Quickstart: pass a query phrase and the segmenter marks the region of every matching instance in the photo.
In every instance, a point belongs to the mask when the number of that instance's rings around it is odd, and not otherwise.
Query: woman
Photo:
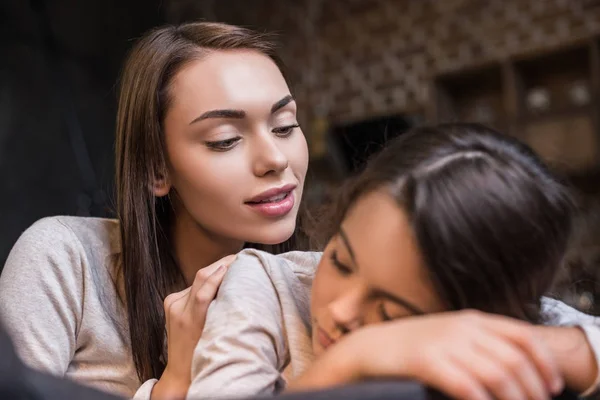
[[[25,232],[13,248],[0,279],[0,315],[7,324],[22,358],[33,367],[129,396],[164,398],[184,394],[189,387],[192,352],[201,334],[208,304],[218,287],[230,259],[218,260],[249,245],[274,252],[300,248],[300,235],[294,232],[308,160],[306,142],[296,120],[296,107],[268,37],[238,27],[208,22],[162,27],[145,35],[135,46],[125,64],[120,88],[116,144],[117,220],[59,217],[40,220]],[[165,323],[168,343],[164,341]]]
[[[290,253],[279,256],[248,250],[230,268],[207,318],[205,330],[195,350],[190,398],[229,398],[276,392],[286,387],[286,377],[291,389],[311,389],[385,377],[415,378],[460,399],[543,399],[560,392],[565,381],[568,386],[583,393],[597,384],[598,368],[578,328],[541,328],[530,324],[561,323],[556,318],[557,310],[543,306],[542,296],[550,290],[560,268],[571,231],[573,208],[569,192],[524,145],[479,125],[452,124],[414,130],[391,142],[343,192],[330,219],[329,241],[315,275],[310,297],[311,270],[304,261],[319,254]],[[557,338],[567,339],[572,336],[569,346],[561,348]],[[497,316],[461,311],[471,309]],[[319,357],[311,364],[311,355]]]
[[[153,30],[137,43],[125,63],[120,86],[116,142],[117,221],[88,218],[56,217],[38,221],[21,236],[9,256],[0,279],[0,313],[14,339],[20,355],[31,366],[131,397],[145,380],[152,389],[153,379],[161,378],[153,394],[160,398],[179,384],[177,378],[179,369],[190,371],[192,350],[201,332],[208,303],[214,296],[224,273],[230,258],[217,261],[251,243],[274,253],[299,246],[295,229],[308,161],[307,144],[296,119],[296,105],[280,69],[280,63],[267,36],[233,26],[208,23],[195,23]],[[186,327],[184,337],[170,330],[171,325]],[[169,330],[168,347],[164,344],[165,321]],[[162,304],[171,293],[177,293],[166,300],[167,319]],[[167,365],[166,360],[179,360]]]

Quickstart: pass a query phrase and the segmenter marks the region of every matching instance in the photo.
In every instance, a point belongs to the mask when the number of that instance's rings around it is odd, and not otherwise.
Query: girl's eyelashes
[[[337,251],[333,250],[331,253],[330,258],[332,263],[341,275],[348,275],[352,273],[352,269],[338,260]]]
[[[380,313],[383,320],[385,321],[389,321],[393,319],[386,311],[385,308],[384,303],[380,303],[379,308]]]
[[[234,138],[226,139],[226,140],[206,142],[206,146],[210,149],[218,151],[226,151],[232,149],[238,143],[241,138],[240,137],[236,137]]]

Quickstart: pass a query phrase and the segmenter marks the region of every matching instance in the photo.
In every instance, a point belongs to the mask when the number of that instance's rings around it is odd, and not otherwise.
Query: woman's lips
[[[264,216],[269,217],[282,217],[288,214],[294,208],[295,201],[294,190],[281,193],[268,199],[257,202],[246,202],[245,204],[255,211]]]

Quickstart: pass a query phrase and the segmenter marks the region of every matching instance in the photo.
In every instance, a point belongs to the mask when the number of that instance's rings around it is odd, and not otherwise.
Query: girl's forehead
[[[407,215],[394,198],[386,191],[375,191],[360,198],[351,208],[341,226],[345,237],[337,236],[337,244],[341,247],[351,247],[352,255],[360,276],[369,287],[392,294],[402,298],[411,299],[425,310],[436,310],[440,307],[434,291],[417,242]]]

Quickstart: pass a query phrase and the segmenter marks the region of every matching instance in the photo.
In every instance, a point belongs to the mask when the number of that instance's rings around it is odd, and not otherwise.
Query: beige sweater
[[[70,217],[53,217],[39,220],[20,237],[10,253],[0,278],[0,317],[13,339],[18,353],[25,362],[34,368],[59,376],[66,376],[82,383],[127,396],[132,396],[141,384],[136,373],[131,352],[127,317],[118,298],[111,274],[115,271],[114,261],[120,250],[119,225],[114,220]]]
[[[202,336],[195,350],[192,368],[193,381],[188,393],[188,399],[235,398],[251,394],[272,394],[284,388],[286,380],[298,376],[312,361],[310,306],[310,289],[315,269],[322,253],[293,252],[277,256],[254,250],[245,250],[230,267],[222,283],[215,301],[211,304]]]
[[[155,380],[149,380],[142,385],[137,376],[132,357],[127,320],[124,308],[119,301],[113,278],[116,258],[120,251],[119,226],[115,220],[77,217],[52,217],[41,219],[23,233],[11,251],[0,277],[0,318],[11,335],[20,356],[31,367],[58,376],[64,376],[100,389],[139,399],[149,399]],[[299,288],[290,282],[290,293],[303,293],[303,299],[307,299],[312,273],[318,262],[319,253],[297,253],[282,255],[280,260],[293,259],[297,265]],[[237,271],[246,280],[243,261],[228,272],[224,293],[231,283],[240,282],[231,271]],[[291,322],[299,314],[309,315],[306,300],[297,303],[297,308],[289,308]],[[241,260],[250,261],[249,271],[257,272],[263,264],[251,256],[245,256],[242,252]],[[286,284],[280,280],[290,276],[275,272],[274,279],[285,297]],[[252,301],[254,297],[264,298],[263,293],[241,292],[240,298]],[[270,312],[278,312],[281,306],[278,302],[265,305],[265,316]],[[210,318],[215,324],[222,324],[223,318]],[[264,275],[259,275],[257,280],[264,284]],[[294,321],[293,330],[301,326]],[[206,332],[213,331],[213,327],[207,327]],[[227,311],[223,316],[233,315]],[[306,362],[300,357],[299,362]]]
[[[148,381],[141,387],[133,363],[129,340],[128,323],[113,282],[114,261],[120,250],[118,223],[114,220],[71,217],[53,217],[39,220],[21,236],[10,253],[0,279],[0,317],[8,329],[23,360],[32,367],[59,376],[64,376],[98,388],[142,399],[149,397],[154,381]],[[278,257],[248,250],[230,268],[216,302],[211,306],[203,338],[196,347],[190,396],[204,398],[220,396],[224,387],[234,393],[270,392],[281,387],[287,375],[299,373],[310,359],[310,354],[306,353],[308,329],[307,303],[310,271],[318,262],[319,253],[292,253]],[[555,301],[547,300],[544,307],[556,317],[553,324],[583,324],[596,354],[600,355],[600,329],[591,318]],[[224,369],[210,372],[215,365],[221,365]],[[235,386],[242,382],[249,382],[248,386]]]
[[[203,335],[195,349],[192,370],[192,384],[188,392],[188,399],[231,399],[253,395],[272,395],[284,388],[288,379],[300,375],[308,366],[313,357],[309,330],[310,318],[309,300],[310,276],[322,253],[290,253],[278,256],[256,251],[246,251],[231,266],[222,284],[217,297],[209,309]],[[548,298],[542,298],[542,308],[547,323],[553,325],[580,325],[584,330],[600,364],[600,318],[595,318],[579,312],[559,301]]]

